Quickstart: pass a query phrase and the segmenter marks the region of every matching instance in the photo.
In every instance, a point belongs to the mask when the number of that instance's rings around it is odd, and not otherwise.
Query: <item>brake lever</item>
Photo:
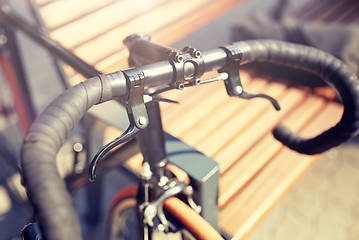
[[[280,109],[280,106],[278,102],[273,98],[265,94],[253,94],[247,93],[242,91],[242,92],[238,97],[245,99],[259,98],[263,98],[269,100],[277,111],[281,110]]]
[[[95,171],[98,163],[110,150],[123,143],[130,140],[135,137],[140,130],[145,128],[149,125],[149,120],[147,112],[145,105],[144,94],[145,77],[143,72],[142,72],[137,69],[131,69],[123,73],[127,81],[127,85],[130,86],[128,98],[125,102],[128,116],[130,124],[126,131],[122,135],[100,149],[98,153],[94,157],[91,162],[89,170],[89,180],[94,181],[96,177]]]
[[[224,73],[224,72],[228,74],[228,78],[225,80],[225,84],[227,92],[229,96],[236,96],[245,99],[259,98],[263,98],[269,100],[277,111],[280,110],[280,106],[278,102],[273,98],[265,94],[251,94],[244,91],[240,79],[239,73],[240,67],[240,63],[242,58],[242,54],[239,50],[235,45],[228,45],[220,47],[226,52],[227,56],[227,61],[226,66],[219,70],[219,73]]]
[[[98,163],[105,155],[107,153],[112,149],[123,143],[124,143],[132,139],[136,136],[140,129],[136,126],[134,119],[133,114],[129,114],[130,125],[129,126],[125,132],[120,136],[101,148],[91,161],[89,169],[89,179],[91,182],[95,181],[96,177],[96,168]]]

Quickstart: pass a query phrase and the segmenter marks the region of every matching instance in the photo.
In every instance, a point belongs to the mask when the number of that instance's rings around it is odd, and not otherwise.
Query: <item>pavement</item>
[[[287,239],[296,240],[355,240],[359,238],[359,148],[358,141],[353,141],[349,143],[328,151],[306,175],[295,185],[263,220],[248,238],[248,240],[283,240]]]

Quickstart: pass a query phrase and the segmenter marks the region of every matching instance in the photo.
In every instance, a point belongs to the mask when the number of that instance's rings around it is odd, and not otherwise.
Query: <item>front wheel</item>
[[[131,186],[125,188],[121,191],[114,197],[110,206],[109,211],[107,222],[107,240],[139,240],[139,232],[137,220],[136,206],[136,202],[137,186]]]

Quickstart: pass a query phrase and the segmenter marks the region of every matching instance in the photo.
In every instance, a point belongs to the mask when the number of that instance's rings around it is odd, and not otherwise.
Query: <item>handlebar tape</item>
[[[103,75],[92,78],[76,86],[69,89],[52,102],[31,126],[24,140],[22,150],[22,166],[24,183],[27,187],[30,200],[34,206],[43,235],[45,239],[68,240],[75,240],[82,239],[81,234],[78,217],[72,203],[72,198],[67,190],[64,182],[59,176],[56,165],[56,156],[63,142],[77,122],[78,122],[89,108],[96,104],[112,99],[112,91],[109,80]]]
[[[305,139],[290,131],[288,128],[281,124],[276,127],[273,132],[274,137],[288,147],[298,152],[311,155],[321,153],[346,141],[352,138],[358,134],[359,124],[359,83],[358,78],[342,61],[327,53],[317,49],[310,47],[270,40],[255,40],[246,42],[250,46],[251,50],[246,57],[248,62],[258,61],[262,61],[295,68],[310,72],[322,78],[332,85],[338,91],[344,106],[344,112],[340,121],[333,127],[313,138],[309,139]]]

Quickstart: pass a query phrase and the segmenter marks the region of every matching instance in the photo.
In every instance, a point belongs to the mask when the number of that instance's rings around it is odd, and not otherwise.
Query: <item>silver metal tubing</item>
[[[154,87],[162,85],[171,83],[173,79],[174,75],[174,71],[172,65],[167,61],[161,61],[163,62],[154,63],[152,64],[139,67],[138,69],[144,73],[145,79],[145,86],[148,87]]]
[[[225,66],[226,62],[227,55],[223,49],[218,48],[213,50],[207,51],[202,53],[203,59],[204,57],[205,66],[205,70],[206,72],[214,70],[217,70]]]
[[[168,60],[142,66],[137,68],[140,71],[144,73],[145,79],[145,88],[159,87],[158,86],[170,84],[173,80],[176,73],[174,67]],[[220,69],[226,65],[227,54],[223,49],[219,48],[212,50],[201,53],[204,60],[205,68],[205,72],[216,70]],[[124,86],[126,86],[126,81],[123,73],[131,70],[125,70],[123,71],[119,71],[114,73],[106,74],[106,77],[111,81],[111,87],[113,87],[117,97],[126,94]],[[243,56],[246,61],[250,57],[248,54],[249,46],[244,42],[239,42],[232,45],[237,47],[243,52]],[[195,73],[196,69],[194,65],[189,63],[184,65],[185,69],[184,68],[185,77],[193,75]]]

